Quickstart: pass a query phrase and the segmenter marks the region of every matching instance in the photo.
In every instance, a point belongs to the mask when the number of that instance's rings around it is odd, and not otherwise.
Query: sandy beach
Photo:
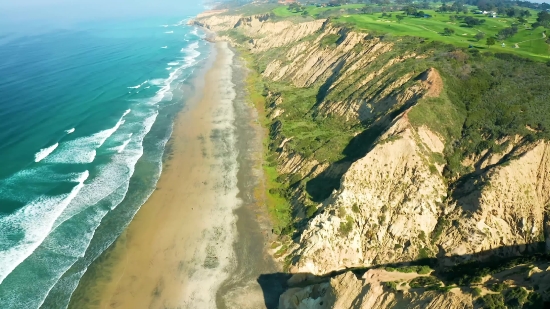
[[[265,252],[267,226],[260,227],[261,207],[253,199],[253,191],[261,178],[261,168],[256,168],[261,157],[254,153],[261,150],[261,138],[257,131],[259,127],[251,107],[245,104],[246,94],[237,91],[238,85],[234,83],[235,55],[224,42],[216,43],[204,80],[197,78],[196,85],[199,89],[193,102],[177,117],[170,142],[170,151],[156,190],[139,211],[126,230],[106,253],[92,265],[90,275],[82,281],[72,299],[69,308],[244,308],[237,299],[245,293],[251,297],[247,303],[256,309],[264,305],[263,293],[256,279],[260,273],[277,269]]]

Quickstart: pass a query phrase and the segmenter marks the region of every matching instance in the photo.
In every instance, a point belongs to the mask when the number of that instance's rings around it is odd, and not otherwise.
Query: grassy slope
[[[391,17],[381,17],[382,13],[366,14],[353,14],[340,16],[333,20],[337,22],[344,23],[358,30],[378,32],[384,34],[389,33],[399,36],[417,36],[452,44],[458,47],[466,47],[472,45],[480,49],[487,49],[493,52],[501,52],[514,53],[534,60],[543,61],[549,60],[550,54],[549,47],[542,35],[544,28],[539,28],[533,31],[528,26],[520,25],[518,34],[489,48],[485,44],[485,38],[478,43],[473,36],[479,32],[485,33],[487,37],[496,35],[499,30],[509,27],[516,21],[512,18],[489,18],[473,14],[459,14],[459,16],[471,16],[486,19],[485,24],[471,28],[459,21],[451,22],[449,18],[456,13],[439,13],[434,10],[423,10],[426,14],[430,14],[433,18],[424,18],[406,17],[402,22],[398,22],[396,16],[403,12],[393,12]],[[329,10],[356,9],[363,7],[360,3],[333,8],[320,8],[308,5],[307,10],[310,15],[315,16],[321,12]],[[288,11],[286,6],[280,6],[273,10],[274,14],[282,17],[297,16],[301,14]],[[441,35],[445,27],[455,30],[455,34],[448,36]],[[536,21],[536,12],[532,10],[532,16],[528,20],[528,25]],[[519,48],[514,48],[515,43],[519,44]],[[505,43],[505,47],[501,47],[501,43]]]

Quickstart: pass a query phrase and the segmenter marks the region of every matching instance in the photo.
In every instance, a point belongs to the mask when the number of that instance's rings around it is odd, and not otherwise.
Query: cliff
[[[494,71],[507,63],[502,58],[489,56],[481,58],[458,49],[419,38],[399,38],[360,32],[322,20],[299,22],[275,19],[270,13],[253,16],[211,15],[193,22],[217,32],[220,39],[230,40],[254,59],[252,67],[261,74],[270,127],[270,146],[284,189],[279,194],[290,201],[293,221],[273,252],[287,265],[290,272],[327,277],[331,280],[288,289],[281,297],[281,308],[473,308],[477,298],[493,293],[488,290],[494,284],[508,280],[504,269],[484,274],[483,280],[452,281],[445,269],[466,263],[480,263],[550,252],[550,148],[545,129],[531,129],[531,119],[510,118],[514,125],[505,126],[504,115],[489,126],[485,123],[499,108],[485,108],[481,117],[477,106],[495,97],[509,83],[510,105],[517,104],[522,113],[537,114],[537,108],[513,100],[511,94],[518,91],[533,94],[530,102],[543,102],[546,98],[522,83],[515,83],[503,74],[500,88],[476,88],[482,79],[497,78]],[[388,276],[387,272],[372,269],[359,276],[348,271],[383,266],[416,264],[420,261],[447,275],[440,278],[443,286],[479,284],[482,294],[454,289],[443,291],[409,287],[415,276]],[[540,288],[548,274],[548,265],[531,261],[511,264],[508,269],[528,266],[539,270],[530,283],[511,280],[509,286],[519,286],[530,294],[548,298],[548,288]],[[407,288],[388,289],[384,282],[404,283]],[[527,64],[533,70],[549,71],[539,64]],[[545,83],[530,71],[527,80]]]

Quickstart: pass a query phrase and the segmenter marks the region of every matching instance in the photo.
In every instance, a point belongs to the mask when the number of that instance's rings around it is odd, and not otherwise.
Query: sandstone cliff
[[[290,272],[323,276],[338,271],[436,258],[440,267],[473,261],[541,252],[541,244],[546,243],[546,251],[550,251],[550,153],[549,142],[518,135],[502,137],[498,142],[503,149],[496,151],[488,149],[469,155],[461,161],[463,172],[457,175],[448,172],[453,147],[457,144],[464,119],[458,107],[450,103],[454,95],[446,90],[446,82],[453,78],[449,73],[450,67],[441,61],[442,57],[457,59],[458,52],[436,55],[428,48],[419,48],[402,39],[391,39],[336,26],[325,20],[301,22],[273,21],[270,14],[247,17],[225,15],[200,18],[194,23],[217,32],[254,55],[256,68],[265,80],[267,106],[271,123],[272,150],[276,153],[279,173],[287,178],[294,215],[300,220],[295,238],[275,249],[286,248],[279,256],[289,265]],[[372,269],[359,278],[348,271],[325,282],[288,290],[281,298],[281,308],[473,308],[474,296],[456,289],[446,293],[422,290],[390,291],[380,283],[388,281]],[[296,129],[296,114],[310,117],[312,123],[325,123],[334,119],[346,125],[342,131],[349,135],[343,147],[322,142],[323,134],[314,138]],[[311,90],[314,98],[306,111],[292,112],[301,99],[296,93]],[[320,154],[328,151],[342,152],[334,161]],[[305,142],[316,145],[311,153],[302,150]],[[547,278],[545,267],[536,278]],[[307,207],[316,211],[306,216]],[[431,118],[423,118],[424,114],[436,114]],[[547,290],[539,292],[548,298]]]

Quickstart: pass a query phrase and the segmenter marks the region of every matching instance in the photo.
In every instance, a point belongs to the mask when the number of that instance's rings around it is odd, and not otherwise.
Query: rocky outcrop
[[[418,124],[412,116],[421,103],[428,109],[450,98],[445,89],[445,75],[441,76],[435,66],[414,66],[415,59],[425,59],[428,55],[416,49],[394,54],[398,41],[337,27],[324,19],[297,23],[286,20],[273,22],[271,15],[248,16],[211,15],[196,20],[195,24],[220,32],[235,31],[246,38],[238,41],[251,52],[267,85],[278,84],[295,89],[318,89],[308,115],[319,121],[329,118],[344,122],[351,128],[364,128],[354,133],[348,146],[353,152],[337,162],[319,160],[313,155],[300,153],[290,147],[297,136],[286,136],[282,133],[286,115],[294,106],[285,105],[285,96],[267,88],[268,116],[271,121],[271,148],[275,153],[279,173],[291,184],[292,204],[316,205],[307,219],[301,211],[299,236],[286,244],[281,260],[286,259],[291,272],[323,276],[346,270],[395,263],[406,263],[426,258],[437,258],[442,266],[497,256],[507,257],[540,251],[541,245],[550,253],[550,143],[546,141],[533,142],[521,136],[508,136],[498,139],[503,151],[484,150],[461,161],[466,173],[457,177],[445,174],[447,152],[459,139],[426,123]],[[457,289],[447,293],[410,289],[394,291],[380,283],[392,281],[373,270],[358,278],[348,271],[326,281],[288,289],[281,298],[280,308],[473,308],[472,296]],[[311,199],[300,180],[312,178],[337,180],[336,190],[329,189],[320,201]],[[538,276],[546,278],[547,273],[542,270]]]
[[[415,309],[466,308],[474,308],[472,297],[456,289],[447,293],[435,291],[426,291],[422,289],[411,290],[400,286],[398,291],[384,286],[384,282],[389,282],[393,280],[380,275],[381,270],[371,270],[359,278],[350,272],[331,278],[329,282],[312,285],[302,288],[292,288],[286,291],[280,298],[279,309],[331,308],[336,309],[368,309],[407,308]]]
[[[501,247],[506,248],[502,255],[515,255],[523,253],[527,250],[538,250],[538,243],[545,241],[545,224],[548,224],[548,217],[545,217],[546,209],[550,203],[550,150],[548,142],[541,141],[524,149],[518,149],[518,158],[496,166],[464,184],[462,190],[469,193],[457,198],[456,204],[456,225],[450,226],[440,242],[446,256],[461,255],[490,250]]]
[[[356,161],[343,176],[340,187],[322,206],[323,211],[312,219],[300,238],[300,246],[295,255],[301,257],[291,270],[295,272],[307,272],[315,274],[324,274],[334,270],[394,262],[404,262],[417,260],[421,250],[431,250],[432,245],[428,236],[434,230],[439,218],[443,213],[442,204],[446,197],[446,186],[439,172],[430,168],[430,153],[425,150],[430,148],[423,144],[417,130],[411,126],[405,115],[396,121],[386,133],[380,138],[380,142],[364,157]]]

